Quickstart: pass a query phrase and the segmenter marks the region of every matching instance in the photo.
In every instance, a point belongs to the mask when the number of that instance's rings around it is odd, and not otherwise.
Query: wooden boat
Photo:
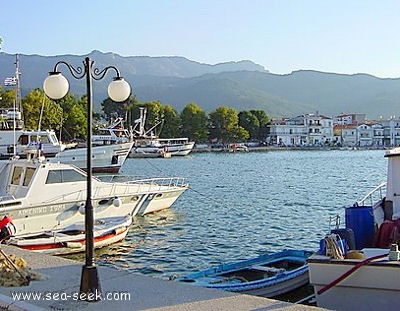
[[[59,230],[51,231],[46,231],[41,233],[11,237],[7,244],[16,246],[23,249],[54,255],[61,255],[81,252],[85,251],[85,222],[80,222]],[[129,227],[132,222],[132,217],[128,215],[124,217],[112,217],[97,219],[94,224],[94,247],[95,249],[107,246],[123,240],[128,233]]]
[[[313,252],[301,250],[283,250],[283,251],[271,254],[266,254],[250,259],[232,263],[224,264],[215,267],[192,273],[177,279],[178,281],[203,287],[223,290],[266,297],[272,297],[286,293],[308,284],[308,268],[306,264],[306,260]]]

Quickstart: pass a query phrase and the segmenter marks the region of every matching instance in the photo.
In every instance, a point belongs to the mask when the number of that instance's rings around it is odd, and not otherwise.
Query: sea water
[[[338,216],[344,227],[344,207],[352,205],[386,178],[387,163],[382,150],[355,151],[355,150],[325,151],[278,151],[235,153],[193,153],[186,157],[175,157],[163,159],[127,159],[120,173],[144,177],[178,176],[187,178],[191,186],[170,209],[135,219],[126,239],[122,242],[96,252],[96,263],[165,279],[172,278],[214,265],[243,259],[288,248],[318,250],[321,238],[337,225],[331,221]]]

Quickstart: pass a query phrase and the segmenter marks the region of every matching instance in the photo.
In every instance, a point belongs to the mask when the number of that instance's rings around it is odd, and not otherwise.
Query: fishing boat
[[[389,310],[397,308],[400,295],[399,281],[400,277],[400,253],[398,249],[400,238],[400,148],[395,148],[386,152],[385,156],[388,160],[387,180],[353,205],[345,208],[345,227],[340,229],[339,225],[320,241],[320,251],[309,257],[308,262],[310,277],[310,282],[314,287],[317,306],[337,310]]]
[[[254,295],[265,297],[274,297],[294,290],[305,285],[309,282],[306,260],[313,252],[301,250],[284,250],[279,252],[271,254],[265,254],[254,258],[221,265],[192,273],[177,279],[178,281],[203,287]]]
[[[23,249],[43,253],[54,255],[63,255],[81,252],[84,252],[86,247],[85,230],[85,223],[81,221],[68,226],[59,230],[44,231],[40,233],[12,236],[7,242],[7,244],[16,246]],[[93,245],[95,249],[101,248],[121,241],[126,237],[129,227],[132,222],[132,217],[128,215],[124,217],[106,217],[98,219],[94,222],[93,233]]]
[[[123,118],[119,117],[114,120],[112,124],[104,128],[102,127],[95,128],[95,132],[92,136],[92,142],[93,146],[100,145],[105,145],[123,143],[129,142],[133,140],[132,132],[125,128]]]
[[[136,158],[143,157],[164,157],[163,154],[167,154],[168,156],[186,156],[191,152],[194,146],[195,142],[191,142],[188,138],[160,138],[154,134],[155,129],[162,124],[162,120],[148,130],[145,129],[146,117],[146,109],[142,107],[140,109],[140,117],[135,122],[135,126],[132,130],[132,133],[134,144],[128,157]]]
[[[116,144],[128,142],[133,142],[133,145],[128,157],[133,158],[167,158],[173,156],[186,156],[191,152],[194,146],[195,142],[191,142],[188,138],[160,138],[154,134],[155,129],[161,125],[163,121],[158,122],[155,126],[147,130],[145,128],[147,109],[140,107],[140,115],[139,119],[135,120],[135,126],[129,130],[125,128],[124,123],[122,118],[116,118],[112,124],[106,127],[101,127],[96,129],[95,133],[92,137],[92,141],[93,145],[103,145]]]
[[[87,182],[86,172],[72,165],[56,162],[49,162],[43,157],[29,157],[25,159],[12,159],[2,162],[0,168],[0,215],[7,215],[12,219],[16,229],[16,235],[31,234],[46,231],[58,230],[83,221],[85,209]],[[93,175],[92,180],[92,202],[95,218],[131,216],[142,216],[146,214],[156,212],[170,207],[188,187],[184,178],[175,177],[165,178],[154,178],[138,180],[132,179],[118,180],[107,175],[107,180],[101,180]]]

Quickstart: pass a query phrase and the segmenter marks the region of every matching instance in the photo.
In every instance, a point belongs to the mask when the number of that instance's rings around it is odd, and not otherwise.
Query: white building
[[[334,125],[350,125],[354,124],[356,125],[361,124],[365,122],[366,116],[365,114],[358,114],[352,113],[354,114],[341,114],[337,116],[334,117],[333,120]]]
[[[269,134],[266,140],[270,145],[289,146],[320,146],[330,144],[333,142],[333,124],[332,119],[322,115],[316,114],[308,114],[299,116],[289,119],[272,122],[269,126]]]

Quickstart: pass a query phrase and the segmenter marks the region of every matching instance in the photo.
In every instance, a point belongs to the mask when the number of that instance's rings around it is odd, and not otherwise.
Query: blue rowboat
[[[274,297],[291,291],[301,287],[309,283],[308,268],[305,260],[314,252],[302,250],[285,250],[271,254],[266,254],[250,259],[221,265],[192,273],[177,279],[178,281],[203,287],[266,297]]]

